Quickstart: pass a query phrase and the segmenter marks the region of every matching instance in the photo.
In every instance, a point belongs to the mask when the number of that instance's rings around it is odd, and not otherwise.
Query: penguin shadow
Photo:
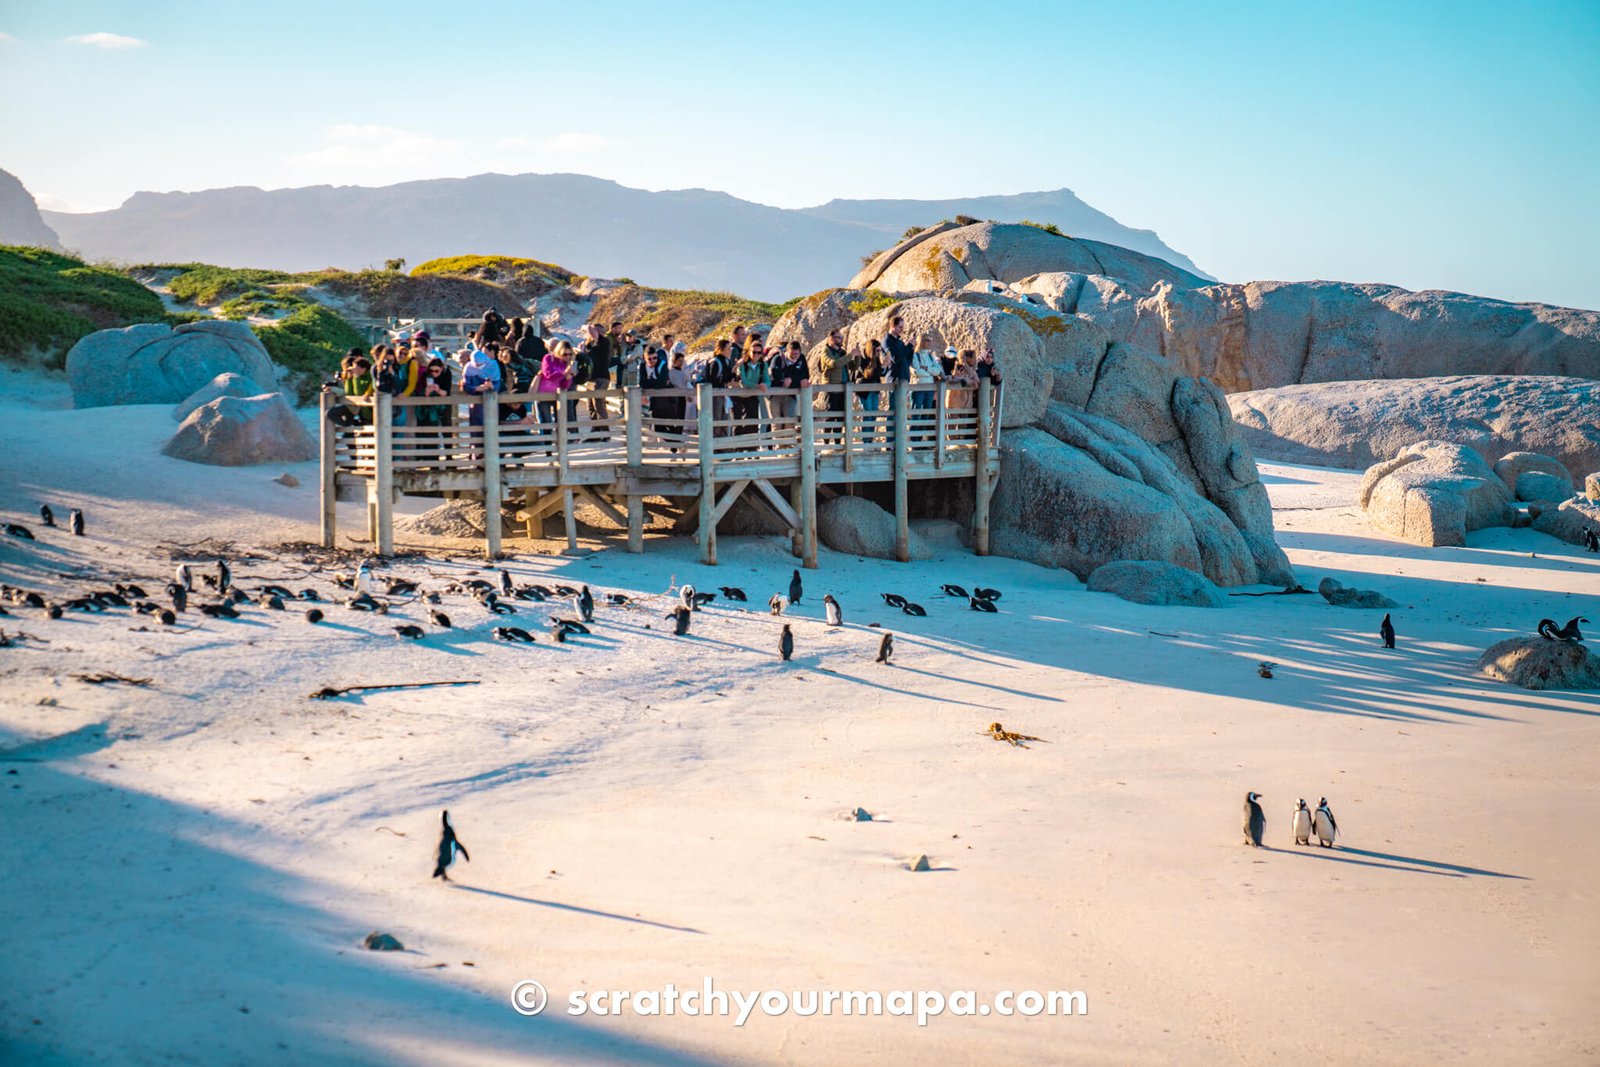
[[[866,687],[917,699],[924,699],[929,695],[924,691],[906,689],[873,681],[863,677],[845,672],[836,668],[818,666],[819,672]],[[938,703],[984,709],[988,711],[997,711],[1004,710],[1001,706],[955,699],[948,697],[940,697]],[[902,671],[907,669],[891,663],[880,666],[885,670]]]
[[[589,916],[609,919],[677,932],[704,935],[704,931],[695,928],[680,926],[658,921],[554,901],[528,897],[490,889],[467,885],[452,881],[449,886],[458,892],[466,892],[514,902],[532,905]]]
[[[1017,689],[973,679],[957,677],[900,665],[897,669],[913,674],[944,681],[957,682],[1022,698],[1051,703],[1065,703],[1061,698],[1038,692]]]
[[[1381,869],[1456,878],[1473,876],[1518,880],[1529,880],[1524,876],[1493,871],[1467,866],[1354,848],[1339,846],[1331,849],[1318,847],[1297,847],[1290,849],[1270,849],[1275,853]],[[1364,856],[1368,859],[1358,859],[1354,856]]]

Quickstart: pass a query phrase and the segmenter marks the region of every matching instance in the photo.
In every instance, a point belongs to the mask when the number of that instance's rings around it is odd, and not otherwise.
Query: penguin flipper
[[[456,851],[459,853],[463,860],[470,862],[470,857],[465,848],[457,841],[455,844]]]

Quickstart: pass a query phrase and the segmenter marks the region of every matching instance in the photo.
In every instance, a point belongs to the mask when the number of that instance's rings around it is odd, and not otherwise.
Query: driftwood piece
[[[392,689],[407,689],[480,684],[478,680],[455,680],[453,681],[441,681],[358,685],[339,688],[325,687],[309,695],[311,699],[332,699],[348,693]]]
[[[1255,597],[1281,595],[1287,595],[1310,594],[1315,592],[1299,585],[1285,587],[1285,589],[1263,592],[1228,593],[1229,596],[1240,597]]]
[[[96,685],[117,683],[130,685],[138,687],[148,687],[153,680],[149,678],[132,678],[111,672],[102,672],[91,674],[72,674],[71,678],[90,684]]]

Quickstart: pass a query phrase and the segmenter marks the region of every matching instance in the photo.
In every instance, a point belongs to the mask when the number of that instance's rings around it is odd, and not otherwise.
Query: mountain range
[[[419,180],[381,187],[323,186],[270,190],[239,186],[193,192],[137,192],[116,209],[92,213],[42,212],[64,246],[91,258],[136,263],[193,262],[299,271],[330,267],[357,269],[400,257],[412,264],[443,256],[477,253],[531,257],[599,277],[631,276],[655,286],[729,291],[757,299],[780,300],[843,284],[860,267],[863,256],[893,245],[910,225],[924,226],[961,214],[998,221],[1054,223],[1064,233],[1120,245],[1201,274],[1189,258],[1165,245],[1154,232],[1128,227],[1065,190],[947,200],[835,200],[810,209],[779,209],[710,190],[646,191],[579,174],[485,174],[467,178]]]

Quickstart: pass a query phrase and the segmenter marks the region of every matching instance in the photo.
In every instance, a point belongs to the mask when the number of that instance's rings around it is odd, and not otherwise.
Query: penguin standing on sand
[[[782,661],[787,662],[791,660],[794,650],[794,640],[790,625],[785,624],[780,635],[779,650]]]
[[[1261,847],[1265,824],[1265,818],[1263,810],[1258,802],[1260,795],[1252,791],[1247,793],[1243,809],[1243,823],[1244,843],[1253,847]]]
[[[354,585],[356,590],[359,594],[365,594],[369,596],[373,593],[370,570],[367,562],[363,561],[359,565],[356,572]]]
[[[175,581],[187,591],[193,591],[193,577],[188,563],[179,563],[175,571]]]
[[[219,559],[217,565],[217,571],[218,589],[219,593],[226,594],[231,584],[231,571],[224,559]]]
[[[824,598],[827,625],[838,627],[842,625],[842,609],[835,598],[831,594],[827,594]]]
[[[1593,528],[1585,531],[1584,536],[1585,547],[1588,552],[1595,553],[1600,553],[1600,537]]]
[[[876,662],[884,664],[889,664],[894,651],[892,632],[891,634],[886,632],[881,639],[876,658]]]
[[[448,810],[444,810],[442,818],[442,830],[438,848],[436,866],[432,876],[449,882],[446,870],[453,864],[458,853],[463,860],[471,861],[467,851],[460,843],[450,822]]]
[[[1304,798],[1298,800],[1297,807],[1294,813],[1292,822],[1294,842],[1297,846],[1309,844],[1312,828],[1312,814],[1308,809]]]
[[[503,569],[500,572],[500,586],[503,594],[509,596],[514,594],[514,586],[512,578],[507,570]]]
[[[39,510],[40,517],[44,525],[48,527],[55,527],[54,513],[48,504],[41,504]]]
[[[1390,614],[1386,612],[1380,624],[1380,635],[1383,641],[1383,647],[1390,649],[1395,648],[1395,633]]]
[[[594,600],[590,588],[585,584],[576,600],[576,607],[583,622],[588,623],[593,621],[594,613]]]
[[[1337,825],[1326,797],[1319,799],[1319,805],[1315,812],[1313,819],[1314,830],[1321,847],[1331,847],[1337,834]]]
[[[83,513],[80,509],[74,508],[69,510],[69,529],[72,535],[77,536],[83,536],[84,530],[84,518]]]
[[[698,609],[695,586],[685,584],[680,590],[680,604],[686,609],[692,611]]]
[[[774,594],[769,601],[769,613],[774,616],[781,616],[792,601],[780,594]]]
[[[686,636],[690,631],[691,610],[687,607],[681,605],[665,618],[674,620],[674,635],[679,636]]]
[[[181,582],[170,583],[167,588],[174,610],[178,613],[185,613],[187,600],[187,590]]]
[[[799,604],[802,600],[803,589],[800,571],[794,568],[789,586],[788,601],[791,604]]]

